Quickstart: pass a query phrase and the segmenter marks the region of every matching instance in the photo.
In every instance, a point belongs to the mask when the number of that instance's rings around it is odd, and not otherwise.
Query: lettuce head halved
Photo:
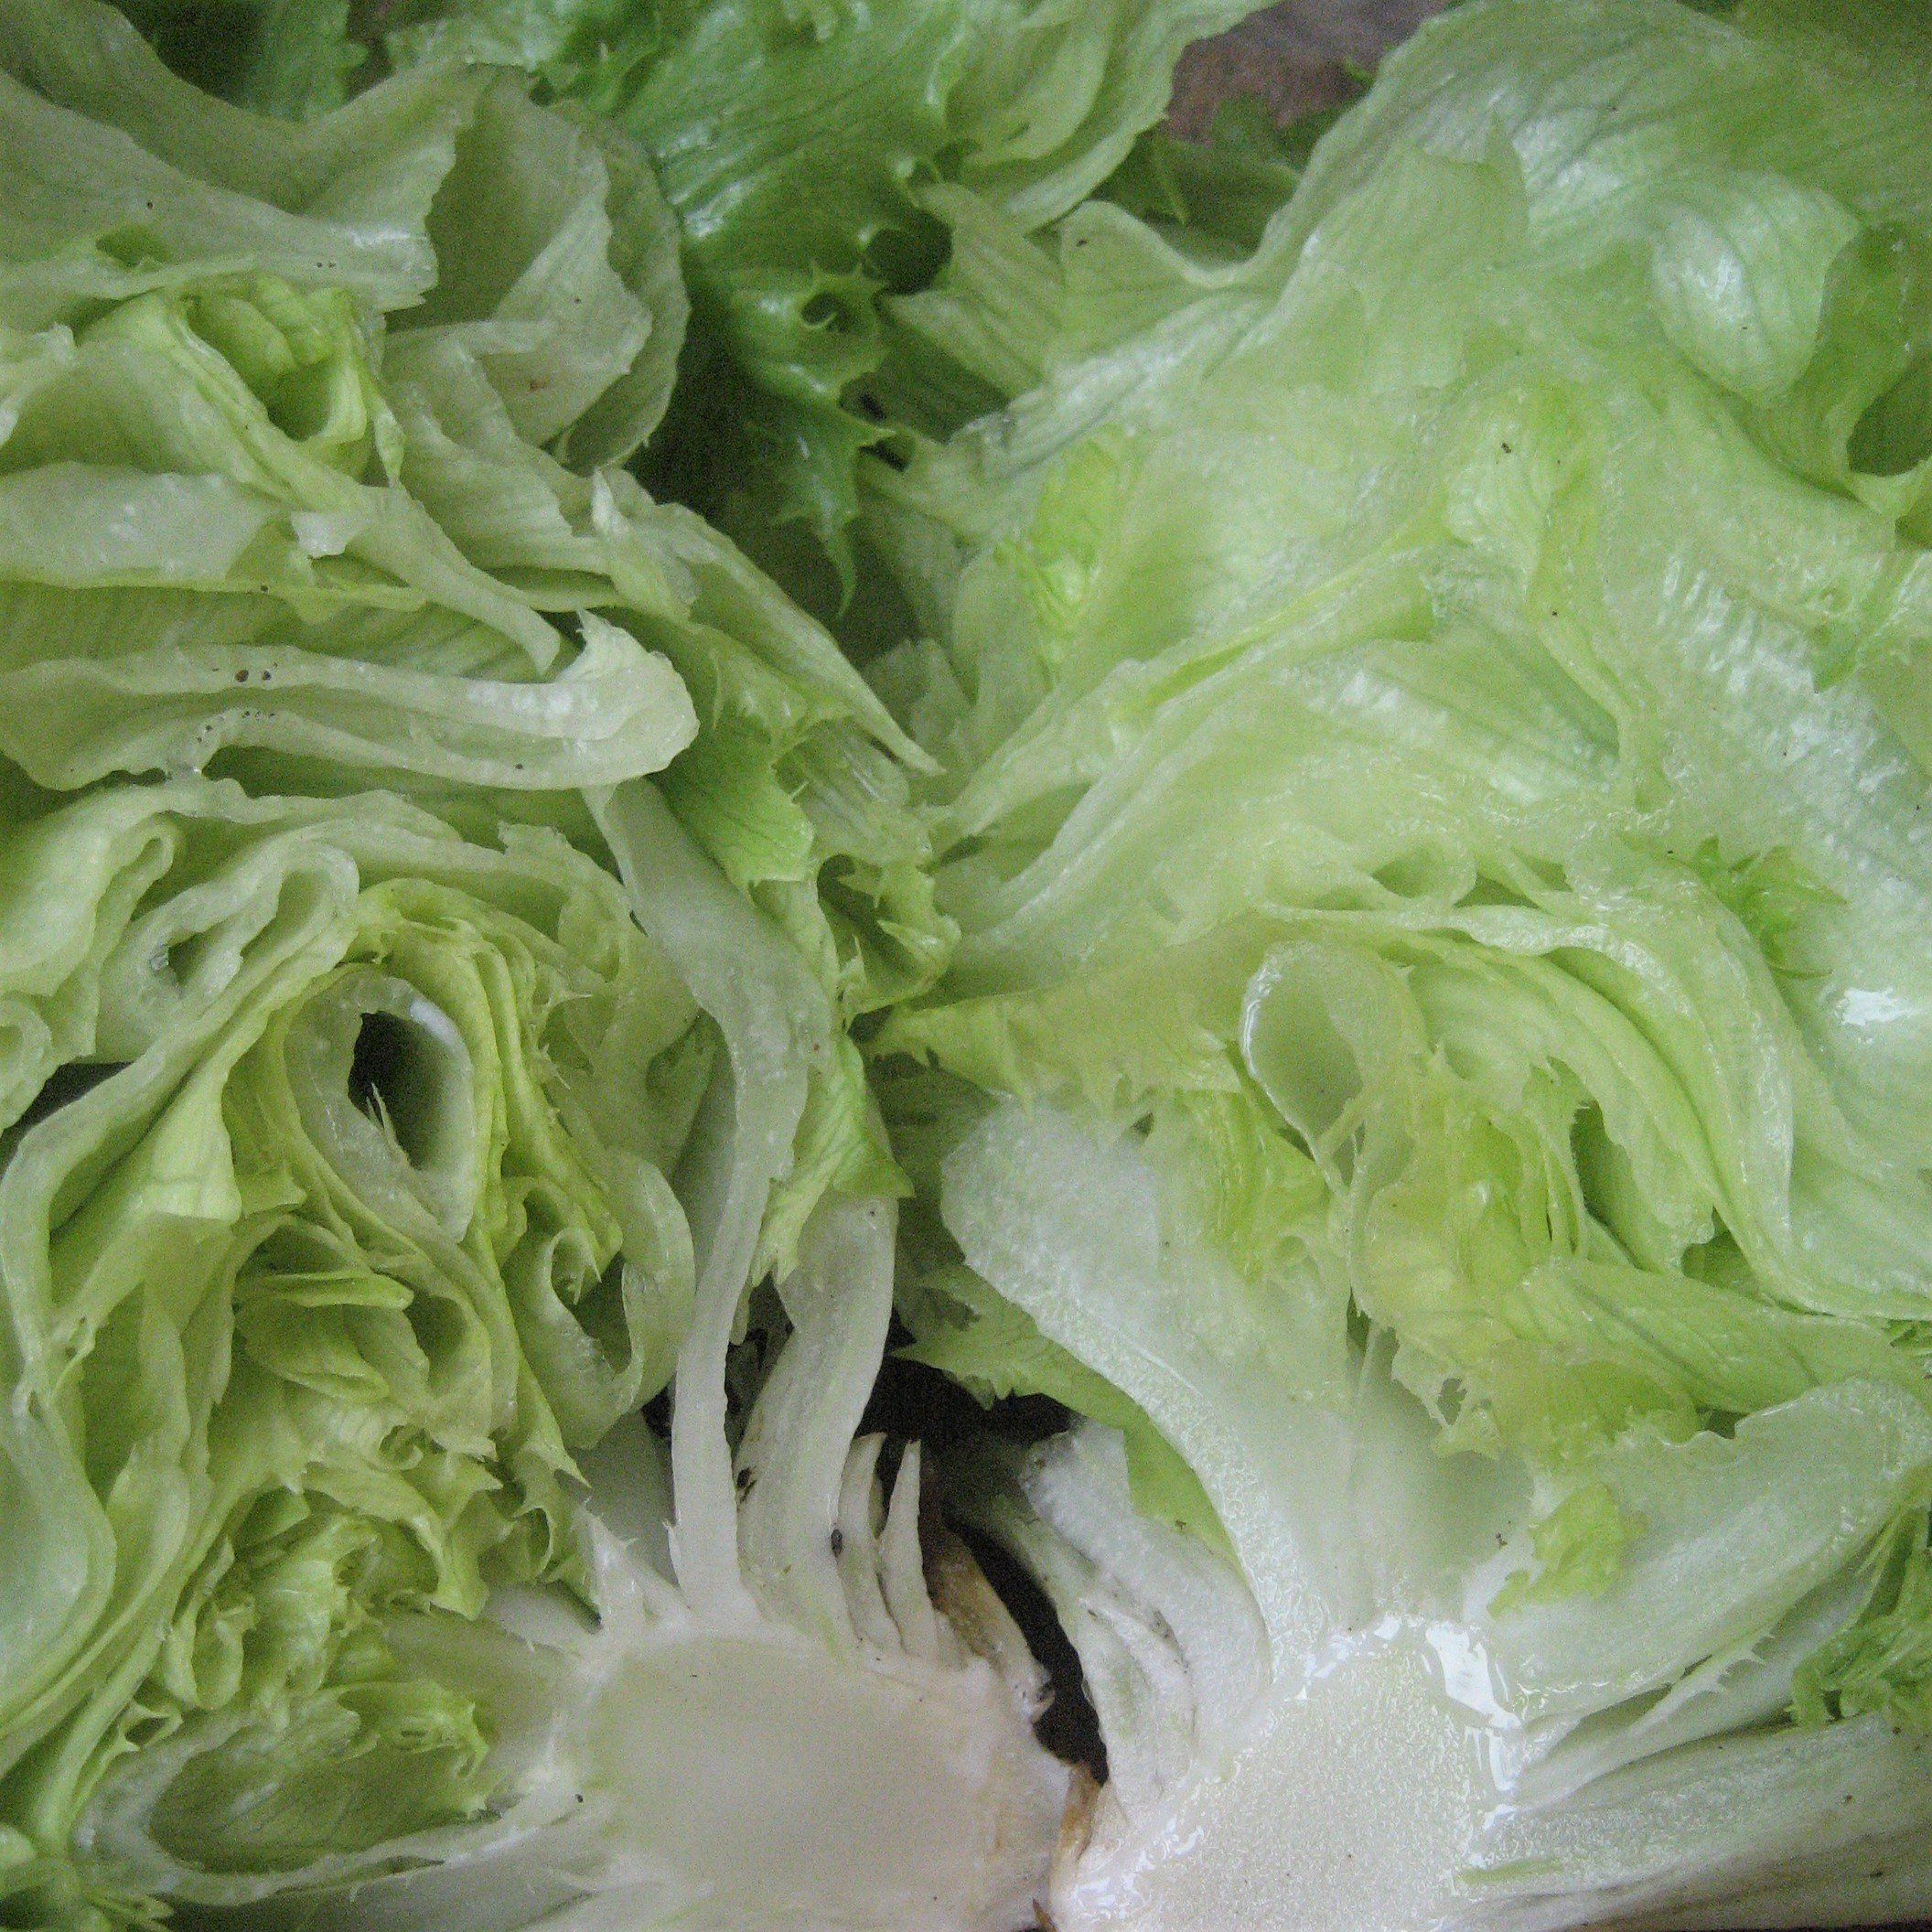
[[[897,1010],[876,1044],[886,1107],[919,1190],[899,1301],[917,1354],[984,1395],[1044,1391],[1088,1419],[1037,1450],[991,1442],[953,1466],[952,1501],[1035,1571],[1081,1653],[1111,1773],[1052,1891],[1057,1927],[1851,1923],[1922,1916],[1932,1895],[1929,1320],[1932,1316],[1932,795],[1922,671],[1932,639],[1927,568],[1928,28],[1916,7],[1487,0],[1429,25],[1315,149],[1293,195],[1245,257],[1091,201],[1034,258],[1033,383],[986,420],[863,473],[867,531],[892,558],[920,628],[874,675],[938,761],[939,901],[962,936],[939,990]],[[953,283],[950,339],[993,341],[1002,278]]]
[[[1045,1695],[1023,1640],[964,1550],[921,1523],[921,1457],[860,1429],[891,1315],[896,1170],[843,1022],[932,982],[950,947],[907,786],[925,758],[823,632],[692,510],[655,503],[624,467],[663,414],[685,312],[671,218],[636,143],[603,123],[531,103],[524,76],[445,63],[403,74],[300,126],[218,102],[170,73],[121,16],[87,0],[30,0],[0,20],[0,327],[8,378],[0,438],[0,1503],[13,1542],[0,1606],[0,1920],[55,1932],[190,1922],[506,1932],[529,1924],[1006,1928],[1035,1909],[1068,1783],[1029,1731]]]
[[[830,1002],[804,960],[706,864],[659,799],[639,789],[597,800],[620,881],[546,828],[510,824],[486,845],[402,799],[252,800],[232,784],[190,778],[59,801],[23,788],[10,801],[5,888],[8,1147],[0,1189],[7,1580],[0,1592],[0,1905],[13,1925],[103,1930],[183,1910],[201,1922],[504,1928],[532,1923],[975,1927],[1021,1915],[1043,1876],[1067,1781],[1027,1731],[1040,1691],[1024,1645],[961,1551],[925,1582],[915,1448],[881,1497],[878,1437],[853,1443],[891,1311],[893,1202],[829,1188],[806,1160],[815,1072],[837,1037]],[[745,1289],[789,1213],[777,1293],[747,1331]],[[638,1410],[673,1383],[669,1449]]]

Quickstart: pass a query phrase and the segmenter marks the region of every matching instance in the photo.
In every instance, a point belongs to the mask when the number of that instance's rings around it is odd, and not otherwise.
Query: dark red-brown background
[[[1184,59],[1176,76],[1171,120],[1176,132],[1191,135],[1202,132],[1217,101],[1231,93],[1262,97],[1280,121],[1347,98],[1347,67],[1367,68],[1442,4],[1442,0],[1283,0],[1218,38],[1197,45]]]

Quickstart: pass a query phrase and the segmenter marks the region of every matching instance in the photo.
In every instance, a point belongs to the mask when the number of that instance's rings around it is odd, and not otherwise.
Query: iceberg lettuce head
[[[908,786],[921,755],[824,632],[691,510],[653,501],[626,467],[664,413],[686,313],[671,215],[636,143],[608,124],[531,103],[522,76],[446,63],[401,74],[300,125],[220,102],[171,74],[122,16],[88,0],[26,0],[0,24],[0,1504],[11,1546],[0,1605],[0,1920],[80,1932],[162,1920],[508,1930],[531,1922],[1001,1927],[1032,1909],[1067,1784],[1027,1728],[1042,1692],[1023,1643],[961,1547],[920,1539],[920,1460],[860,1426],[889,1321],[896,1172],[843,1022],[933,980],[949,948]]]
[[[1042,1449],[990,1445],[954,1470],[955,1503],[1034,1568],[1081,1652],[1111,1772],[1052,1894],[1057,1927],[1789,1922],[1914,1916],[1930,1894],[1927,1572],[1932,860],[1922,669],[1928,652],[1927,28],[1916,8],[1488,0],[1431,24],[1327,135],[1250,254],[1234,259],[1095,200],[1032,250],[1034,318],[1006,408],[864,478],[865,520],[921,622],[875,674],[938,761],[939,901],[962,936],[939,989],[896,1010],[876,1045],[886,1109],[919,1190],[900,1303],[918,1356],[987,1394],[1047,1392],[1088,1419]],[[961,272],[939,323],[966,344],[1004,284]]]
[[[7,1161],[0,1175],[6,1581],[0,1592],[0,1900],[15,1924],[96,1928],[145,1921],[160,1904],[269,1923],[510,1927],[568,1910],[564,1923],[971,1924],[1022,1908],[1043,1873],[1066,1779],[1026,1729],[1040,1691],[1023,1644],[962,1552],[949,1560],[936,1611],[921,1562],[917,1448],[879,1503],[877,1436],[853,1443],[890,1315],[893,1202],[828,1191],[802,1124],[835,1035],[830,1003],[803,959],[708,866],[657,798],[639,789],[598,801],[627,886],[546,828],[510,824],[487,846],[401,799],[251,800],[230,783],[196,780],[14,802],[6,845]],[[745,1287],[782,1247],[778,1290],[746,1334]],[[673,1382],[669,1452],[638,1411]]]

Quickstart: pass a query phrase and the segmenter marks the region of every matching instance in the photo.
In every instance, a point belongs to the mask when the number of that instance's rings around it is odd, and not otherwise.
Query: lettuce
[[[614,793],[597,808],[627,887],[547,828],[510,824],[487,847],[401,799],[252,800],[232,785],[191,778],[60,802],[22,796],[11,818],[7,909],[35,939],[8,950],[11,1147],[0,1182],[0,1269],[7,1284],[5,1498],[16,1555],[4,1593],[0,1787],[9,1851],[0,1896],[22,1924],[123,1925],[160,1901],[356,1923],[516,1924],[616,1886],[636,1912],[714,1891],[736,1912],[795,1914],[924,1890],[991,1911],[1037,1883],[1057,1817],[1060,1777],[1025,1732],[1037,1684],[973,1658],[927,1595],[918,1554],[918,1454],[908,1452],[881,1530],[870,1487],[879,1441],[852,1442],[884,1341],[892,1290],[890,1201],[815,1207],[826,1176],[794,1172],[793,1145],[832,1036],[829,1004],[805,962],[711,869],[649,793]],[[725,1427],[725,1359],[770,1216],[807,1222],[780,1273],[785,1320],[735,1454]],[[1000,1614],[966,1559],[950,1572],[961,1624],[1002,1634]],[[675,1380],[669,1475],[638,1407]],[[818,1877],[800,1879],[789,1836],[810,1826]]]
[[[0,239],[6,404],[0,413],[0,747],[42,785],[70,789],[121,772],[214,767],[270,789],[359,767],[405,787],[548,792],[613,784],[665,767],[672,802],[703,846],[806,947],[844,1012],[857,1014],[929,982],[951,941],[924,880],[928,843],[910,807],[907,767],[921,758],[830,639],[717,532],[681,508],[654,502],[624,468],[666,411],[687,315],[673,217],[639,146],[611,124],[532,105],[510,77],[445,66],[400,74],[322,118],[294,127],[223,106],[172,77],[117,16],[78,0],[32,0],[0,32],[17,231]]]
[[[553,95],[579,102],[635,134],[653,156],[680,221],[695,319],[686,381],[649,470],[655,483],[708,515],[823,615],[851,596],[859,573],[851,534],[859,456],[888,440],[902,410],[920,423],[962,420],[993,399],[982,388],[918,368],[907,382],[894,300],[930,282],[961,227],[995,218],[1025,233],[1057,219],[1099,185],[1165,107],[1172,63],[1187,42],[1251,12],[1251,0],[1114,0],[1087,7],[989,0],[865,6],[717,4],[673,9],[591,0],[420,0],[395,11],[383,52],[397,66],[452,54],[534,68]]]
[[[1928,1073],[1926,499],[1924,20],[1910,7],[1487,0],[1428,26],[1323,140],[1250,250],[1141,175],[1024,253],[994,233],[927,313],[1012,393],[1006,408],[862,473],[863,517],[917,620],[873,676],[937,761],[938,901],[961,936],[939,987],[897,1007],[872,1046],[930,1231],[908,1251],[901,1299],[921,1355],[981,1389],[1042,1385],[1088,1420],[1024,1454],[991,1438],[953,1469],[952,1497],[1041,1580],[1082,1655],[1111,1771],[1051,1899],[1056,1925],[1874,1920],[1926,1908],[1926,1594]],[[1153,1500],[1147,1432],[1197,1477],[1210,1519]]]
[[[1931,929],[1929,32],[1907,0],[1475,0],[1433,20],[1346,114],[1283,134],[1235,110],[1197,146],[1153,132],[1181,45],[1246,11],[1236,0],[1062,6],[406,0],[375,18],[326,0],[22,0],[0,29],[0,1503],[21,1554],[0,1591],[0,1920],[80,1932],[156,1920],[398,1927],[1159,1926],[1873,1922],[1932,1910]],[[1071,1777],[1028,1734],[1046,1693],[1020,1635],[949,1520],[1030,1572],[1074,1647],[1104,1744],[1104,1782]],[[896,1451],[866,1426],[884,1352],[982,1404]]]
[[[921,755],[824,632],[691,510],[653,501],[626,467],[665,412],[686,314],[672,219],[642,152],[614,127],[531,102],[521,77],[451,66],[402,73],[299,125],[219,103],[169,73],[123,17],[88,0],[27,0],[0,27],[0,1511],[14,1548],[0,1593],[0,1920],[61,1932],[208,1919],[504,1931],[529,1923],[1005,1924],[1033,1909],[1068,1783],[1028,1731],[1045,1696],[1022,1639],[961,1545],[921,1545],[919,1454],[859,1432],[890,1319],[896,1171],[843,1021],[934,979],[949,948],[908,786]],[[274,8],[243,99],[288,110],[327,105],[279,94],[303,10]]]

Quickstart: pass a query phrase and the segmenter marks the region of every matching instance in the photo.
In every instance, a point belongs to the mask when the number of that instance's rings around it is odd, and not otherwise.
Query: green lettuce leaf
[[[1502,1615],[1521,1605],[1579,1594],[1601,1596],[1615,1583],[1623,1568],[1625,1548],[1648,1527],[1641,1519],[1625,1514],[1609,1486],[1598,1483],[1573,1489],[1549,1516],[1530,1526],[1537,1568],[1514,1572],[1491,1605],[1493,1614]]]
[[[1805,1661],[1794,1683],[1793,1712],[1799,1722],[1815,1724],[1874,1714],[1918,1733],[1932,1725],[1932,1578],[1927,1566],[1927,1528],[1925,1511],[1914,1511],[1893,1536],[1876,1547],[1872,1561],[1873,1593],[1856,1621]]]
[[[290,120],[302,120],[341,105],[369,55],[349,33],[350,0],[123,0],[122,8],[176,70],[205,89],[248,109]]]
[[[120,16],[89,0],[28,0],[0,26],[0,116],[6,123],[0,301],[6,402],[0,413],[0,686],[10,719],[0,747],[42,784],[72,788],[116,772],[197,767],[244,749],[526,791],[615,782],[661,767],[695,731],[682,681],[622,627],[607,551],[616,541],[662,551],[648,506],[596,531],[594,474],[635,449],[664,408],[685,316],[671,222],[639,153],[616,134],[531,107],[511,80],[450,69],[401,76],[325,117],[296,127],[224,105],[172,76]]]
[[[1122,1],[1084,8],[989,0],[864,7],[716,5],[681,9],[639,8],[592,0],[461,0],[408,7],[384,42],[389,60],[405,66],[447,53],[533,67],[553,96],[576,100],[635,134],[653,156],[682,227],[697,319],[686,384],[649,471],[653,485],[696,506],[823,613],[853,591],[856,460],[886,437],[893,387],[877,392],[894,333],[881,304],[927,284],[945,260],[950,236],[984,209],[1028,232],[1057,219],[1105,179],[1165,106],[1173,63],[1184,46],[1249,12],[1248,0]]]
[[[1234,256],[1252,253],[1274,214],[1290,196],[1315,143],[1338,115],[1336,110],[1303,117],[1283,131],[1270,119],[1264,103],[1253,97],[1236,95],[1218,103],[1203,139],[1186,140],[1158,127],[1145,131],[1097,193],[1149,224],[1169,231],[1178,242],[1197,248],[1218,247]]]

